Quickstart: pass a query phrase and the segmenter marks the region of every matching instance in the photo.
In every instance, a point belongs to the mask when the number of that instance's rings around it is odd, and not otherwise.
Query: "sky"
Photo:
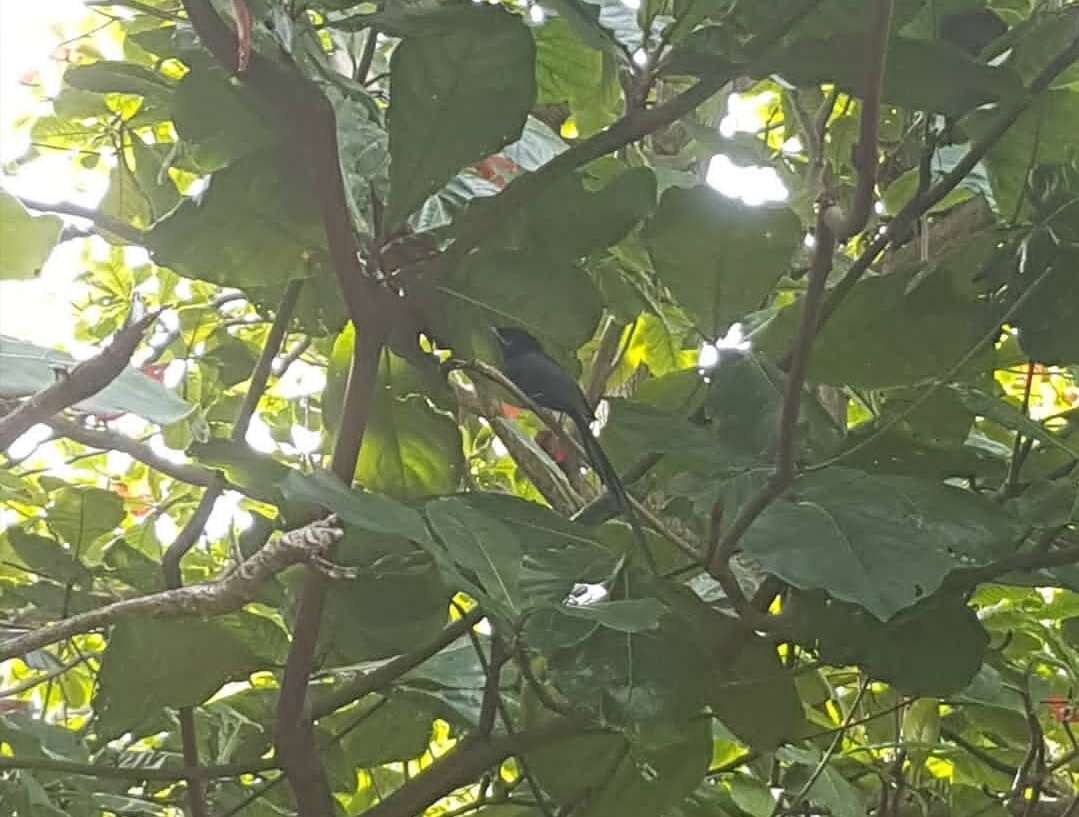
[[[6,169],[28,146],[27,129],[18,125],[20,119],[48,111],[48,103],[41,98],[58,90],[64,65],[54,57],[57,47],[75,32],[75,27],[89,15],[81,0],[46,0],[35,2],[0,0],[0,165]],[[0,333],[51,346],[81,351],[73,337],[74,313],[71,303],[71,280],[81,271],[81,242],[67,242],[54,251],[40,278],[32,281],[0,281]],[[70,159],[56,151],[20,169],[19,175],[0,174],[0,184],[9,191],[48,201],[66,200],[94,206],[103,193],[103,182],[94,185],[94,177],[80,173],[83,190],[74,181]]]

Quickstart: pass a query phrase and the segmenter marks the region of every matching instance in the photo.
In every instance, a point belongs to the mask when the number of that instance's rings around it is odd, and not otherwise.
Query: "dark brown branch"
[[[275,747],[302,813],[332,813],[332,799],[322,766],[306,696],[309,679],[313,668],[328,580],[325,575],[313,569],[308,571],[303,585],[277,706]],[[386,316],[382,315],[355,329],[353,353],[339,429],[332,458],[331,470],[346,484],[351,484],[364,434],[369,420],[382,352],[388,331]]]
[[[862,96],[859,143],[856,148],[857,170],[857,184],[851,211],[847,216],[836,219],[830,226],[838,241],[843,242],[864,229],[872,212],[877,176],[880,108],[882,88],[894,0],[875,0],[873,18],[866,42],[864,65],[866,72]],[[837,209],[828,212],[839,214]]]
[[[52,417],[67,408],[93,396],[101,391],[123,372],[143,337],[145,331],[157,318],[160,312],[153,312],[119,331],[110,344],[95,356],[80,363],[68,372],[59,376],[57,381],[36,394],[0,420],[0,451],[7,449],[15,440],[31,427]]]
[[[816,241],[798,334],[793,350],[786,382],[779,427],[775,472],[766,484],[742,508],[718,541],[709,569],[715,575],[722,575],[741,538],[760,514],[791,485],[794,478],[795,433],[800,412],[801,397],[820,307],[824,298],[826,281],[832,266],[836,239],[828,225],[827,207],[822,207],[817,219]]]
[[[138,245],[144,245],[146,240],[146,234],[141,230],[109,215],[94,209],[66,202],[56,203],[51,204],[19,196],[19,201],[28,208],[39,211],[71,216],[88,220],[100,231],[113,235],[129,244]]]
[[[1032,551],[1009,556],[979,567],[957,570],[950,575],[948,583],[954,586],[972,586],[982,583],[990,582],[1014,572],[1039,570],[1055,567],[1069,566],[1079,563],[1079,544],[1047,551]]]
[[[466,739],[440,757],[419,776],[395,791],[378,804],[364,813],[364,817],[415,817],[443,797],[472,782],[484,771],[495,766],[511,756],[528,752],[558,739],[586,733],[579,725],[563,718],[550,725],[504,737],[488,740]]]
[[[319,521],[274,539],[222,579],[118,601],[41,627],[24,634],[0,643],[0,661],[18,657],[80,634],[103,628],[133,617],[174,618],[185,616],[213,616],[235,611],[255,599],[262,583],[291,565],[306,562],[317,556],[321,556],[331,543],[340,537],[340,531],[333,522]]]

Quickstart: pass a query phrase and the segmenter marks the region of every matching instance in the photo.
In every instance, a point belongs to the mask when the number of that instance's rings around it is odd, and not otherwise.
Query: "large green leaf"
[[[169,99],[176,84],[159,72],[134,63],[103,60],[85,65],[78,65],[68,68],[64,75],[65,82],[74,88],[99,93],[118,93],[138,95],[154,98]]]
[[[48,510],[50,528],[81,558],[91,563],[96,562],[101,554],[101,550],[92,548],[95,542],[118,527],[125,517],[123,501],[117,493],[98,488],[86,487],[66,487],[54,493],[52,502]]]
[[[563,18],[553,18],[534,30],[536,42],[536,65],[537,103],[544,105],[567,103],[581,136],[588,136],[617,118],[622,106],[622,92],[611,60],[605,60],[602,53],[585,43]]]
[[[658,815],[679,802],[701,782],[707,769],[712,749],[711,733],[707,719],[698,719],[679,727],[680,739],[667,745],[655,747],[629,743],[622,736],[598,734],[576,737],[558,741],[528,754],[526,759],[539,784],[562,804],[577,804],[574,812],[582,817],[624,817],[628,815]]]
[[[741,545],[765,570],[802,589],[823,589],[833,597],[860,605],[884,622],[936,591],[948,573],[960,567],[986,563],[1010,551],[1020,533],[1018,523],[995,504],[974,493],[932,482],[900,477],[879,477],[850,469],[832,468],[799,479],[789,493],[767,508],[745,534]]]
[[[607,248],[621,240],[639,222],[653,210],[656,200],[656,182],[654,173],[648,168],[631,168],[618,173],[603,187],[593,190],[586,186],[587,176],[568,174],[553,182],[531,199],[511,228],[515,230],[514,242],[516,246],[532,253],[542,253],[553,259],[577,259]]]
[[[917,696],[949,696],[968,686],[981,666],[990,639],[974,611],[957,598],[934,598],[903,611],[884,624],[856,606],[828,600],[814,594],[799,594],[792,602],[793,618],[797,623],[799,639],[819,649],[824,660],[835,665],[858,665],[874,678],[886,682],[905,694]]]
[[[955,48],[942,43],[893,37],[889,44],[881,99],[886,103],[910,109],[954,115],[959,115],[985,104],[1002,100],[1021,92],[1022,85],[1017,75],[1009,69],[995,68],[978,63]],[[853,34],[838,34],[822,39],[800,39],[793,41],[779,58],[767,66],[768,73],[776,73],[796,86],[834,82],[843,90],[857,94],[863,93],[865,49],[863,33]],[[940,82],[942,76],[948,76],[948,82]]]
[[[248,155],[214,174],[205,190],[196,198],[188,198],[149,231],[146,242],[156,261],[182,275],[226,286],[273,286],[283,289],[290,280],[326,274],[326,239],[306,173],[284,153],[272,150]]]
[[[1074,134],[1079,131],[1079,93],[1071,89],[1049,91],[1039,96],[1025,113],[999,139],[995,140],[985,159],[999,212],[1009,219],[1016,210],[1026,182],[1028,172],[1035,163],[1067,162],[1074,153]],[[993,110],[979,110],[972,113],[961,122],[971,139],[978,139],[988,131],[996,120],[997,113]]]
[[[59,240],[63,226],[62,220],[56,215],[32,216],[14,196],[0,189],[0,244],[3,248],[0,258],[0,280],[36,278]]]
[[[562,603],[576,583],[598,583],[610,578],[617,555],[602,544],[591,528],[573,523],[546,507],[508,495],[474,491],[458,498],[480,512],[497,518],[510,530],[521,549],[520,587],[531,603]]]
[[[1079,327],[1074,319],[1076,306],[1079,302],[1079,252],[1073,247],[1059,252],[1051,263],[1045,280],[1016,313],[1013,322],[1019,331],[1019,343],[1031,359],[1049,365],[1062,365],[1079,363]]]
[[[916,270],[865,279],[857,283],[818,335],[812,350],[809,378],[821,383],[870,388],[879,388],[912,385],[949,372],[984,336],[987,307],[960,290],[960,286],[939,269],[924,277]],[[801,299],[783,309],[753,340],[762,351],[779,353],[789,347],[801,317]],[[984,353],[975,357],[961,376],[985,369],[992,351],[985,345]]]
[[[643,34],[637,22],[636,12],[619,0],[542,0],[541,5],[554,11],[565,20],[583,41],[593,48],[605,51],[623,60],[640,48],[643,41]]]
[[[323,506],[337,514],[345,522],[372,533],[401,537],[422,544],[431,541],[423,518],[419,512],[389,497],[360,488],[350,489],[328,472],[321,470],[306,476],[292,470],[280,487],[286,499]]]
[[[357,575],[346,580],[335,581],[327,592],[324,623],[320,637],[333,647],[340,659],[348,663],[385,658],[407,651],[416,645],[435,639],[446,622],[450,593],[444,585],[438,566],[428,553],[404,538],[372,534],[346,522],[346,535],[334,550],[333,561],[353,569]]]
[[[392,697],[388,700],[368,704],[364,711],[349,711],[344,725],[360,721],[359,725],[348,732],[342,742],[342,748],[349,762],[360,768],[366,768],[391,762],[409,760],[420,756],[427,750],[432,730],[431,717],[420,709],[398,698]]]
[[[108,415],[129,412],[163,426],[177,422],[190,414],[194,407],[177,397],[160,383],[129,365],[104,389],[93,396],[75,405],[76,409],[93,414]],[[0,335],[0,397],[13,398],[26,397],[50,386],[57,380],[57,370],[70,371],[78,362],[69,354]]]
[[[384,350],[375,395],[355,472],[356,480],[367,488],[401,498],[413,498],[451,492],[457,488],[464,466],[460,428],[452,416],[435,407],[424,393],[419,373],[412,365],[388,350]]]
[[[445,296],[447,313],[455,346],[466,350],[472,345],[474,332],[480,336],[474,339],[481,348],[490,342],[489,326],[518,325],[525,327],[544,343],[551,354],[575,350],[592,336],[601,315],[602,305],[596,289],[587,274],[569,261],[549,260],[533,252],[517,251],[484,251],[472,255],[438,290]]]
[[[245,679],[252,672],[281,665],[287,651],[287,636],[281,628],[267,617],[239,611],[212,619],[160,619],[146,618],[121,622],[111,632],[98,678],[99,686],[94,698],[98,734],[112,739],[157,714],[163,706],[194,706],[206,700],[228,681]]]
[[[518,138],[535,99],[534,44],[530,33],[518,17],[492,7],[475,7],[469,15],[435,33],[406,37],[393,53],[391,64],[391,103],[389,113],[389,135],[391,192],[387,212],[388,225],[396,225],[463,167],[498,151]]]
[[[711,709],[720,722],[743,742],[760,751],[772,751],[783,742],[797,738],[806,730],[805,717],[793,676],[783,665],[773,644],[762,638],[736,634],[739,626],[731,619],[717,615],[713,617],[716,641],[745,638],[736,659],[727,665],[717,667],[708,698]]]
[[[215,66],[197,65],[180,80],[173,100],[173,120],[177,133],[196,164],[206,172],[217,171],[238,158],[268,147],[277,141],[277,135],[268,118],[264,116],[251,92],[231,82],[223,72]]]
[[[749,207],[702,186],[690,189],[672,187],[663,194],[658,211],[646,227],[645,238],[658,275],[671,290],[702,332],[715,338],[726,326],[758,308],[788,267],[791,258],[801,239],[801,224],[793,211],[785,208]]]
[[[55,539],[26,532],[18,528],[11,528],[7,534],[12,549],[24,565],[36,574],[60,583],[80,584],[86,587],[91,577],[89,571],[79,560],[76,553],[66,548]]]
[[[451,559],[464,570],[475,574],[486,596],[495,607],[510,619],[517,619],[524,610],[525,600],[520,586],[522,551],[512,531],[497,518],[476,510],[461,498],[452,497],[433,500],[427,504],[425,510],[433,532],[445,547]]]

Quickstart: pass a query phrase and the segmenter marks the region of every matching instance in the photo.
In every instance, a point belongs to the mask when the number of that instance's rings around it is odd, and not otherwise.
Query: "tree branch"
[[[364,813],[364,817],[414,817],[424,813],[426,808],[457,789],[470,783],[485,770],[499,764],[508,757],[530,751],[558,739],[586,733],[578,724],[566,719],[560,719],[550,725],[504,737],[488,740],[466,739],[440,757],[419,776],[410,781]]]
[[[7,449],[16,439],[35,424],[43,422],[67,408],[100,392],[122,373],[140,342],[147,327],[157,319],[159,312],[155,311],[130,324],[116,334],[111,343],[96,355],[78,364],[54,383],[33,396],[0,420],[0,451]]]
[[[19,196],[19,201],[27,208],[43,212],[48,212],[71,216],[88,220],[99,230],[113,235],[129,244],[138,245],[144,245],[146,241],[146,236],[145,232],[137,228],[98,210],[71,203],[63,202],[51,204]]]
[[[775,471],[771,479],[742,507],[732,523],[719,538],[709,569],[714,577],[724,576],[729,562],[741,538],[758,516],[791,485],[794,478],[795,432],[800,411],[801,397],[820,307],[823,302],[827,277],[832,267],[836,238],[828,225],[826,214],[828,207],[822,206],[817,219],[816,240],[798,336],[794,345],[786,382],[779,426]]]
[[[866,70],[863,87],[859,142],[856,148],[857,183],[851,212],[844,218],[837,208],[826,211],[837,216],[829,226],[840,244],[863,230],[872,212],[877,177],[880,106],[893,7],[893,0],[876,0],[871,28],[867,37],[864,65]]]
[[[158,454],[146,444],[120,433],[104,429],[90,429],[60,415],[44,421],[56,433],[89,448],[116,451],[127,454],[134,459],[171,478],[197,487],[209,487],[218,477],[214,471],[195,464],[183,463],[176,463]]]
[[[210,616],[233,612],[256,598],[262,583],[291,565],[307,562],[323,553],[342,536],[335,519],[330,517],[282,535],[271,541],[228,575],[218,580],[122,600],[41,627],[24,634],[0,643],[0,661],[18,657],[80,634],[105,627],[133,617],[170,618],[185,616]]]

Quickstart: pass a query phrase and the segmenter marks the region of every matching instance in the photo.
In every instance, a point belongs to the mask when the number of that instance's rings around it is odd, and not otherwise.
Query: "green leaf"
[[[78,557],[95,563],[101,552],[92,548],[93,543],[101,537],[115,530],[123,520],[125,515],[122,498],[114,492],[96,488],[68,487],[53,494],[53,501],[48,510],[49,525],[56,532]]]
[[[917,270],[863,279],[851,289],[840,307],[820,331],[813,347],[809,377],[819,383],[869,388],[907,386],[946,374],[981,340],[988,315],[986,305],[969,297],[942,268],[934,268],[927,277]],[[801,317],[801,299],[781,310],[767,326],[753,336],[754,346],[764,352],[778,352],[787,349]],[[992,349],[986,345],[982,354],[976,356],[960,376],[983,371],[988,365]]]
[[[333,582],[327,593],[324,622],[320,637],[331,643],[343,661],[348,663],[385,658],[407,651],[419,643],[426,643],[437,637],[446,622],[450,593],[444,585],[438,566],[428,553],[405,539],[372,534],[346,523],[345,536],[335,549],[333,562],[355,569],[358,575],[354,578]]]
[[[978,673],[989,645],[989,636],[974,612],[959,599],[950,597],[933,598],[901,612],[886,623],[882,623],[858,607],[829,600],[813,594],[798,594],[792,603],[798,625],[798,639],[821,651],[822,659],[834,665],[858,665],[873,677],[891,685],[904,694],[916,696],[950,696],[966,688]]]
[[[952,386],[952,391],[958,395],[964,404],[971,412],[1035,440],[1046,446],[1058,449],[1073,459],[1079,459],[1079,444],[1050,431],[1018,407],[971,386]]]
[[[0,189],[0,246],[4,247],[0,259],[0,280],[29,279],[38,277],[51,252],[59,242],[63,224],[62,219],[54,215],[32,216],[14,196]]]
[[[525,206],[515,226],[518,231],[517,246],[529,253],[542,253],[553,259],[577,259],[605,249],[620,241],[630,230],[653,210],[656,200],[656,180],[652,170],[643,167],[623,170],[599,190],[589,190],[585,184],[586,178],[577,174],[569,174],[551,183]]]
[[[658,628],[660,617],[665,613],[665,608],[658,600],[651,598],[604,601],[583,605],[565,604],[559,608],[561,613],[570,617],[593,622],[609,629],[625,633],[637,633]]]
[[[245,612],[236,612],[210,619],[160,619],[146,618],[119,622],[111,632],[98,677],[99,686],[94,698],[98,734],[109,739],[137,726],[166,706],[194,706],[208,699],[229,680],[244,680],[253,671],[279,666],[285,658],[288,643],[286,633],[268,618]]]
[[[70,550],[54,539],[26,532],[13,526],[7,533],[12,548],[21,561],[33,572],[62,584],[76,583],[87,587],[91,577],[87,569]]]
[[[291,279],[325,276],[323,285],[329,285],[329,273],[325,265],[326,239],[305,171],[284,154],[271,150],[248,155],[214,174],[199,198],[187,198],[147,233],[147,245],[156,262],[184,276],[225,286],[274,286],[283,289]]]
[[[711,754],[711,732],[706,718],[679,725],[680,739],[663,746],[650,746],[630,743],[618,735],[589,735],[561,740],[529,753],[526,759],[539,784],[563,805],[576,804],[575,817],[622,817],[626,815],[662,815],[697,787],[706,773]]]
[[[173,121],[177,132],[195,164],[207,172],[217,171],[241,157],[269,147],[278,141],[278,135],[251,92],[241,85],[235,84],[218,68],[198,64],[184,75],[176,89],[173,105]]]
[[[391,103],[388,116],[391,190],[386,217],[388,226],[395,226],[463,167],[498,151],[518,138],[535,99],[534,44],[530,33],[517,16],[496,9],[476,7],[467,19],[429,35],[406,37],[391,57]],[[432,144],[432,134],[437,135],[437,144]]]
[[[432,718],[424,711],[397,697],[392,697],[387,700],[367,707],[367,713],[350,710],[347,714],[349,723],[362,718],[359,726],[348,732],[342,742],[342,749],[349,762],[359,768],[367,768],[392,762],[400,762],[417,758],[427,750],[432,731]]]
[[[91,64],[72,66],[64,73],[64,79],[67,84],[78,89],[100,93],[117,93],[130,94],[162,99],[168,99],[173,91],[174,83],[158,72],[137,64],[118,61],[102,60]]]
[[[1020,533],[1018,522],[986,498],[954,487],[902,477],[880,477],[845,468],[831,468],[799,479],[789,493],[768,507],[748,530],[742,541],[743,550],[765,570],[802,589],[823,589],[834,598],[860,604],[883,622],[938,590],[948,572],[964,566],[987,563],[1009,551]],[[798,530],[798,542],[792,546],[791,530]]]
[[[196,442],[188,447],[187,452],[193,459],[206,466],[222,472],[231,483],[268,499],[274,496],[277,488],[295,471],[268,455],[257,452],[245,442],[236,442],[230,439],[214,438],[202,443]]]
[[[756,636],[737,636],[738,625],[728,618],[716,615],[711,618],[717,643],[726,643],[733,638],[745,637],[742,648],[734,662],[718,667],[710,687],[709,704],[714,714],[728,730],[751,747],[762,752],[774,751],[781,743],[798,737],[806,731],[806,720],[793,675],[783,666],[773,643]]]
[[[480,334],[475,343],[483,348],[490,343],[489,326],[519,325],[527,329],[543,342],[549,353],[557,357],[559,352],[574,351],[593,335],[602,311],[602,304],[593,283],[586,273],[568,261],[553,261],[531,252],[517,251],[486,251],[472,254],[438,290],[447,298],[446,308],[455,339],[460,338],[453,346],[472,347],[474,333]]]
[[[370,417],[364,435],[355,474],[356,480],[370,489],[405,499],[452,492],[458,487],[464,464],[460,429],[452,416],[435,407],[423,392],[422,374],[409,363],[384,349]]]
[[[601,51],[592,48],[572,30],[572,26],[562,18],[553,18],[534,30],[536,45],[536,65],[537,103],[543,105],[567,103],[582,136],[588,136],[616,119],[622,107],[622,92],[611,60],[605,60]]]
[[[389,497],[359,488],[349,489],[328,471],[317,471],[310,475],[304,475],[292,470],[280,487],[286,499],[322,506],[337,514],[345,522],[372,533],[398,536],[421,544],[430,543],[430,537],[423,519],[419,512]]]
[[[520,582],[522,552],[513,532],[498,519],[476,510],[460,498],[440,498],[427,503],[425,511],[433,532],[444,546],[453,560],[463,568],[476,574],[483,589],[494,604],[510,618],[515,619],[523,612],[525,600],[521,591]]]
[[[739,809],[754,817],[767,817],[772,814],[776,804],[775,798],[764,781],[739,772],[732,777],[729,784],[732,799]]]
[[[1016,74],[1009,69],[992,67],[979,63],[947,44],[895,36],[889,42],[882,93],[882,102],[905,108],[957,116],[985,104],[1009,98],[1022,92],[1022,84]],[[819,39],[795,39],[776,60],[768,62],[768,72],[778,74],[792,84],[800,86],[833,82],[845,91],[860,95],[863,91],[865,50],[863,33],[839,34]],[[939,81],[946,75],[948,82]]]
[[[657,274],[672,291],[699,329],[709,337],[716,337],[730,324],[759,307],[786,270],[801,239],[801,225],[793,211],[783,208],[749,207],[722,196],[710,188],[701,186],[691,189],[669,188],[661,198],[659,209],[645,229],[645,237]]]
[[[1016,210],[1025,187],[1028,171],[1034,163],[1052,163],[1069,161],[1072,153],[1072,135],[1079,131],[1079,93],[1069,89],[1049,91],[1038,96],[1031,106],[991,147],[985,159],[999,212],[1009,219]],[[970,114],[960,123],[973,140],[986,135],[999,115],[996,110],[979,110]]]
[[[1073,247],[1059,252],[1051,263],[1046,279],[1016,313],[1012,321],[1019,331],[1019,341],[1023,350],[1032,360],[1049,365],[1063,365],[1079,363],[1079,328],[1073,319],[1075,304],[1079,302],[1079,275],[1076,270],[1079,254]]]
[[[583,41],[593,48],[607,52],[623,62],[642,46],[643,34],[637,22],[636,12],[618,0],[542,0],[541,5],[555,12],[564,19]]]
[[[522,551],[520,586],[532,604],[559,603],[565,600],[576,583],[600,583],[610,577],[618,556],[601,543],[594,530],[568,520],[546,507],[504,494],[473,492],[457,498],[480,512],[496,518],[512,532]]]

